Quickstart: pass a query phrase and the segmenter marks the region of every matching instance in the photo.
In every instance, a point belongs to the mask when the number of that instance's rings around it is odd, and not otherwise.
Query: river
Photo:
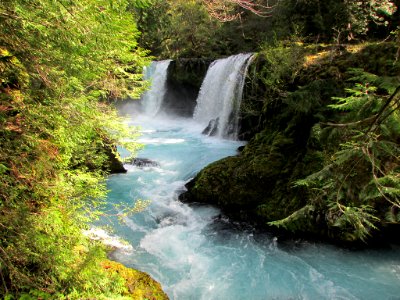
[[[199,204],[188,205],[179,202],[178,195],[184,188],[184,184],[206,165],[221,158],[236,154],[237,148],[245,143],[218,136],[212,137],[201,134],[204,125],[190,118],[183,118],[163,114],[161,110],[156,113],[133,113],[125,106],[121,111],[129,115],[131,124],[140,126],[142,134],[139,141],[146,145],[138,154],[139,158],[151,159],[155,165],[142,166],[126,165],[129,172],[110,176],[106,185],[110,191],[107,201],[111,209],[118,213],[118,205],[131,206],[139,199],[150,200],[150,205],[142,212],[124,217],[122,221],[114,217],[103,218],[98,225],[108,225],[112,230],[111,238],[121,238],[129,244],[121,246],[112,254],[113,258],[127,266],[147,272],[160,283],[171,299],[182,300],[209,300],[322,299],[400,299],[400,249],[397,245],[389,249],[353,251],[326,244],[302,241],[282,242],[271,234],[258,232],[250,227],[237,226],[221,214],[217,208]]]

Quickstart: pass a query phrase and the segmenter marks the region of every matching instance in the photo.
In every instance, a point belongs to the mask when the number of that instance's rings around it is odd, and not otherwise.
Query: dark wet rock
[[[210,120],[208,125],[202,132],[202,134],[210,136],[215,136],[217,134],[219,123],[219,116],[218,118]]]
[[[184,58],[180,58],[171,62],[168,69],[168,73],[166,85],[167,89],[164,97],[162,110],[168,114],[173,114],[185,117],[192,117],[198,94],[202,83],[212,59]]]
[[[245,146],[244,145],[237,148],[238,153],[239,152],[242,152],[244,150]]]
[[[146,158],[134,158],[130,163],[135,166],[140,167],[138,168],[149,167],[158,167],[159,165],[159,163]]]
[[[118,156],[117,148],[116,145],[111,143],[107,141],[105,141],[104,146],[104,150],[108,158],[108,160],[105,165],[104,169],[109,171],[111,175],[112,174],[122,173],[126,173],[127,171],[124,167],[122,162]]]

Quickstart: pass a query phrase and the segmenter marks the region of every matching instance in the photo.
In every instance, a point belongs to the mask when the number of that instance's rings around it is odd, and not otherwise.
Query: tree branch
[[[256,0],[202,0],[203,4],[205,5],[207,10],[212,17],[222,22],[228,22],[240,18],[241,13],[235,12],[235,8],[239,7],[261,17],[270,17],[274,9],[278,4],[281,0],[275,0],[274,4],[270,4],[268,0],[265,5],[260,3]]]
[[[391,103],[395,98],[400,91],[400,86],[398,86],[394,92],[387,100],[383,106],[381,107],[380,111],[376,114],[375,118],[369,128],[365,133],[367,135],[374,127],[374,125],[376,125],[381,115],[383,115],[384,111],[388,108]],[[390,114],[394,112],[396,110],[392,110],[392,112],[391,112],[385,116],[384,117],[380,122],[380,123],[387,118]]]
[[[348,123],[331,123],[329,122],[325,123],[321,122],[320,124],[329,126],[340,127],[345,127],[358,125],[363,123],[367,123],[373,120],[377,117],[377,114],[374,115],[368,118],[354,122]]]

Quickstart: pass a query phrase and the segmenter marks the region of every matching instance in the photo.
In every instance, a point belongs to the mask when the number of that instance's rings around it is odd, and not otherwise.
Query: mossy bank
[[[399,222],[399,138],[398,91],[396,87],[400,85],[400,64],[397,59],[397,45],[389,43],[337,46],[290,44],[281,44],[261,52],[250,68],[242,108],[242,137],[251,139],[239,155],[220,160],[203,169],[187,186],[188,190],[180,198],[185,201],[210,203],[219,206],[232,218],[280,229],[297,235],[348,243],[371,242],[392,230]],[[391,110],[383,114],[385,102]]]

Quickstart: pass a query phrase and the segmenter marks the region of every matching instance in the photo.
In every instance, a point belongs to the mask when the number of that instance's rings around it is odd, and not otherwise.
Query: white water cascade
[[[252,228],[239,226],[228,219],[214,206],[196,204],[188,205],[179,201],[178,196],[187,181],[192,178],[205,166],[219,159],[236,154],[236,149],[245,143],[230,139],[210,137],[201,133],[200,117],[204,118],[204,126],[212,118],[222,118],[222,105],[217,92],[210,98],[200,99],[196,116],[199,121],[163,113],[162,101],[166,88],[159,88],[166,79],[161,73],[154,72],[153,86],[150,94],[157,98],[145,98],[158,104],[144,103],[148,113],[140,113],[127,104],[120,108],[120,112],[130,116],[129,124],[139,125],[142,134],[138,141],[146,146],[137,153],[138,157],[154,163],[144,165],[126,164],[127,173],[111,175],[107,181],[108,194],[106,211],[110,215],[100,218],[96,225],[102,228],[113,228],[112,234],[96,229],[86,233],[110,244],[116,250],[111,253],[112,258],[130,267],[146,272],[159,281],[171,300],[264,300],[268,299],[329,300],[351,300],[400,299],[400,246],[378,250],[353,251],[319,243],[299,241],[283,241],[271,234],[259,232]],[[242,55],[215,62],[208,73],[220,71],[220,77],[216,74],[202,85],[203,94],[209,94],[206,87],[228,93],[228,87],[233,89],[229,92],[236,97],[240,86],[231,87],[250,59],[250,55]],[[119,209],[132,207],[138,199],[151,200],[150,205],[142,212],[127,216]],[[152,66],[167,69],[167,63],[159,62]],[[234,76],[235,70],[241,70]],[[123,223],[118,216],[123,216]],[[119,149],[123,157],[123,149]]]
[[[247,69],[251,61],[252,54],[238,54],[240,55],[231,56],[227,58],[214,61],[210,66],[201,87],[197,101],[197,105],[195,109],[193,119],[206,127],[208,126],[205,133],[231,139],[236,139],[238,131],[238,118],[240,106]]]
[[[151,63],[151,65],[145,68],[144,79],[151,80],[151,87],[142,97],[142,106],[143,110],[146,115],[155,116],[159,111],[161,107],[164,96],[166,91],[166,87],[167,71],[171,60],[166,60],[162,61],[155,61]]]

